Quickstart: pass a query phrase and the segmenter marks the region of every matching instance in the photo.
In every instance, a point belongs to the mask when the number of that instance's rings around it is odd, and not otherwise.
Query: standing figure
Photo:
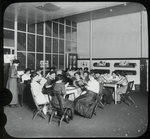
[[[17,82],[17,78],[19,78],[19,75],[17,71],[17,68],[20,62],[19,60],[15,59],[14,59],[12,63],[12,65],[9,69],[8,77],[9,75],[7,83],[6,88],[10,90],[12,94],[12,101],[11,101],[9,106],[13,108],[18,106],[18,91]]]

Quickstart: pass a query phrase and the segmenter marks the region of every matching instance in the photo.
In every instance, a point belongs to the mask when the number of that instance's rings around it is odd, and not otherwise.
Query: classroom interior
[[[33,70],[40,66],[43,70],[43,74],[46,75],[49,68],[53,67],[64,70],[67,68],[75,67],[92,69],[101,73],[107,73],[111,74],[112,70],[118,72],[122,71],[126,72],[130,81],[134,80],[133,93],[131,94],[136,103],[130,107],[124,104],[105,106],[104,109],[98,108],[96,116],[89,120],[79,116],[75,117],[73,121],[68,124],[64,123],[59,129],[56,122],[49,126],[42,118],[38,117],[33,121],[32,118],[33,110],[26,104],[14,110],[7,107],[4,111],[7,117],[7,122],[5,127],[6,132],[5,136],[20,137],[94,137],[137,137],[143,135],[146,131],[148,120],[148,84],[149,78],[148,41],[148,14],[145,6],[140,3],[130,2],[26,2],[20,2],[18,3],[12,3],[5,9],[3,23],[3,43],[4,65],[8,65],[8,60],[15,57],[20,60],[20,64],[18,67],[18,71],[21,75],[26,67]]]

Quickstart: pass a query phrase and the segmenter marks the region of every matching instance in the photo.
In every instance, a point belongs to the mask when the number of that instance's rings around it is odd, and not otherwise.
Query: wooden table
[[[117,96],[116,92],[117,88],[117,81],[111,81],[113,82],[106,83],[105,82],[103,86],[106,87],[110,87],[114,88],[114,96],[115,104],[117,104]]]

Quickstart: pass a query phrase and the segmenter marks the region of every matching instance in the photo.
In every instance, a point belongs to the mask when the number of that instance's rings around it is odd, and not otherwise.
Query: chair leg
[[[33,120],[37,115],[39,112],[39,110],[36,110],[33,115],[33,119],[32,117]]]
[[[135,103],[129,95],[127,98],[131,103],[135,104]]]
[[[54,116],[55,112],[54,110],[53,110],[49,119],[49,124],[51,124],[53,116]]]
[[[59,126],[61,126],[61,124],[64,118],[65,118],[64,114],[63,114],[59,122]]]

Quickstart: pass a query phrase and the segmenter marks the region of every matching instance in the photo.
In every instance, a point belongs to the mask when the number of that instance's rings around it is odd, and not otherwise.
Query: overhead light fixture
[[[112,12],[112,9],[110,9],[110,12]]]

